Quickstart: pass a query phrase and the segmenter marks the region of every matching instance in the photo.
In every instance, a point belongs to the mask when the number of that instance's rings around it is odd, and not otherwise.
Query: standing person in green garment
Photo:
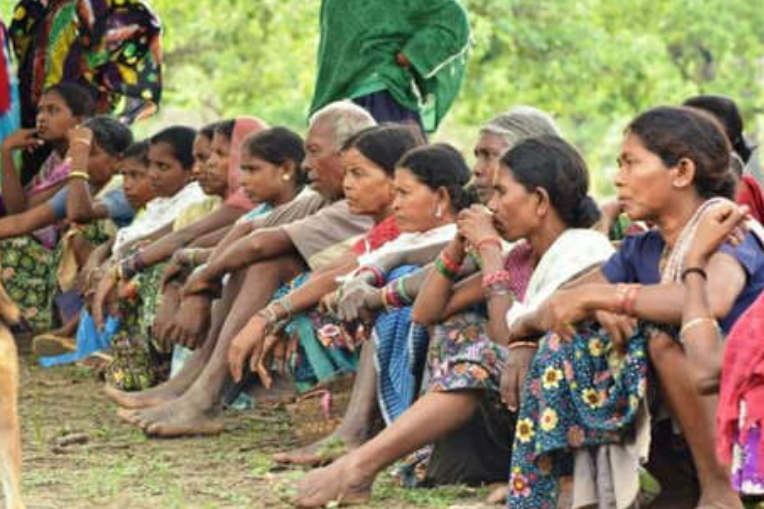
[[[434,132],[452,105],[462,84],[470,39],[470,30],[466,10],[458,0],[378,0],[363,2],[352,0],[322,0],[320,15],[320,38],[318,52],[318,72],[310,114],[336,100],[351,99],[364,108],[379,122],[407,122],[416,124],[425,132]]]

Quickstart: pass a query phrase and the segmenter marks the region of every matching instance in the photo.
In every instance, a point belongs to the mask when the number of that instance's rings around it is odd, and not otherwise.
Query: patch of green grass
[[[375,506],[384,507],[389,507],[393,501],[417,507],[438,508],[444,508],[470,500],[485,498],[488,490],[464,486],[445,486],[434,488],[422,488],[412,489],[400,487],[395,479],[387,474],[381,474],[374,485],[373,500]]]
[[[256,477],[263,477],[271,471],[274,466],[274,462],[269,455],[254,452],[250,455],[250,459],[249,461],[252,475]]]

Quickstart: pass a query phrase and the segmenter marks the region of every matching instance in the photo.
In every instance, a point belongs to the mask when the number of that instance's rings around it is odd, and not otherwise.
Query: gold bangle
[[[527,347],[534,348],[538,349],[539,346],[538,343],[530,341],[517,341],[509,344],[507,347],[510,350],[523,347]]]
[[[708,317],[699,317],[691,320],[684,324],[681,329],[679,335],[683,340],[688,330],[689,330],[699,325],[706,323],[712,324],[718,331],[718,324],[715,318]]]
[[[67,179],[72,179],[79,178],[88,181],[90,180],[90,177],[88,173],[81,171],[72,171],[67,175]]]

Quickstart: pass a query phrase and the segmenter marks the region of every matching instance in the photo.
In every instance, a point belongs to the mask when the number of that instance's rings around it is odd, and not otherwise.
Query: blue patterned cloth
[[[387,424],[391,423],[410,407],[419,391],[419,385],[425,362],[429,340],[426,328],[412,323],[410,319],[411,307],[392,310],[381,314],[376,320],[372,339],[375,344],[375,365],[377,373],[378,397],[380,408]],[[414,266],[402,266],[388,274],[388,282],[419,270]]]
[[[522,400],[517,420],[510,472],[508,506],[514,509],[556,509],[559,492],[558,478],[572,473],[573,455],[577,448],[620,443],[629,432],[633,431],[635,418],[641,400],[645,397],[648,362],[646,351],[646,330],[642,326],[629,341],[626,354],[622,357],[617,355],[607,334],[597,323],[579,327],[579,333],[568,343],[551,333],[541,340],[539,350],[532,363],[523,387]]]

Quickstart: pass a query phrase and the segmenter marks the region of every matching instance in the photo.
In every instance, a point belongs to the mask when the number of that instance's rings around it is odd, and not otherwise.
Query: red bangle
[[[358,270],[358,274],[365,272],[369,272],[374,276],[375,280],[375,287],[382,287],[385,283],[385,276],[381,269],[377,267],[373,266],[363,266]]]
[[[642,285],[634,284],[636,285],[629,285],[625,295],[623,306],[624,313],[630,316],[634,316],[637,295]]]
[[[493,236],[489,236],[479,240],[475,245],[475,250],[480,251],[484,245],[494,245],[500,252],[502,249],[502,241],[497,237]]]
[[[499,283],[503,283],[507,284],[511,282],[512,278],[510,273],[506,270],[500,270],[495,272],[484,274],[482,280],[482,287],[484,290],[491,287],[493,285]]]
[[[452,260],[445,249],[441,253],[440,257],[441,261],[447,270],[456,274],[460,273],[461,268],[461,264],[457,264],[453,259]]]

